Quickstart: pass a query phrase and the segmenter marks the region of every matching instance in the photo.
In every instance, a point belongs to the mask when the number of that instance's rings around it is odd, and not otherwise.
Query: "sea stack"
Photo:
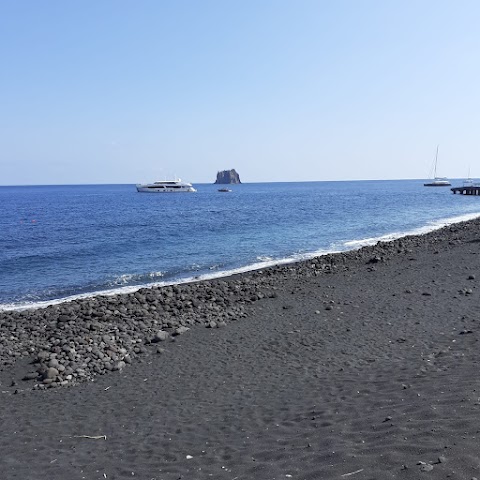
[[[217,177],[215,183],[216,184],[241,184],[240,178],[238,173],[237,173],[235,169],[230,169],[232,170],[226,170],[217,172]]]

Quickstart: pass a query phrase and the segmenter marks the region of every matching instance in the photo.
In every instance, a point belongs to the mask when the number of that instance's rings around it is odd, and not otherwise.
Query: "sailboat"
[[[435,160],[434,167],[434,177],[432,181],[427,183],[424,183],[424,186],[433,187],[451,186],[451,184],[449,181],[446,177],[437,177],[436,175],[438,156],[438,152],[439,146],[437,145]]]
[[[470,173],[470,167],[468,170],[468,178],[466,178],[463,182],[463,187],[469,187],[478,186],[478,183],[474,181],[475,180],[471,178]]]

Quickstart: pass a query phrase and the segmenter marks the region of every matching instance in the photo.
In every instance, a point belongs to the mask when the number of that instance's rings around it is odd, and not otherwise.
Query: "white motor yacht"
[[[148,193],[162,193],[185,192],[196,192],[196,190],[191,183],[183,182],[181,179],[160,181],[149,184],[136,184],[137,192]]]

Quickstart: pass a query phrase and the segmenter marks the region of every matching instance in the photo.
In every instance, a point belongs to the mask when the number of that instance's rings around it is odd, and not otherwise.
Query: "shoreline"
[[[401,233],[393,232],[374,237],[355,240],[344,241],[343,246],[346,248],[339,250],[326,250],[322,249],[312,252],[300,254],[282,259],[262,261],[241,267],[214,273],[206,273],[185,278],[171,281],[126,286],[86,293],[72,295],[56,299],[41,301],[30,304],[0,304],[0,312],[21,311],[40,309],[55,305],[84,300],[94,299],[98,297],[108,297],[131,294],[143,289],[153,288],[153,289],[186,284],[193,284],[204,281],[213,281],[219,279],[227,279],[233,276],[246,274],[274,267],[305,262],[318,257],[356,251],[366,247],[374,245],[378,242],[388,242],[411,236],[421,236],[452,225],[480,218],[480,212],[433,220],[423,226]]]
[[[25,373],[24,380],[35,380],[34,390],[75,385],[112,371],[120,371],[146,351],[145,345],[156,345],[176,337],[197,326],[212,328],[222,327],[235,320],[246,316],[246,308],[259,300],[276,297],[276,282],[284,282],[287,275],[294,279],[328,274],[365,263],[375,270],[375,264],[404,255],[412,248],[434,244],[452,232],[480,226],[480,216],[471,220],[455,223],[418,235],[409,235],[347,251],[326,254],[226,276],[169,285],[142,287],[128,293],[91,296],[53,304],[40,308],[0,311],[0,323],[5,326],[12,325],[18,334],[3,340],[4,349],[0,349],[0,365],[14,365],[16,360],[35,355],[33,368]],[[90,334],[93,338],[88,349],[75,339]],[[54,369],[60,365],[61,370],[48,373],[51,362]],[[93,347],[97,361],[91,361]],[[49,334],[53,336],[53,341],[46,341]]]
[[[53,480],[145,478],[158,480],[199,479],[335,479],[353,476],[359,480],[378,478],[414,480],[424,476],[457,480],[479,478],[477,422],[480,408],[478,305],[480,301],[480,218],[448,226],[420,236],[409,236],[368,247],[212,281],[155,289],[143,289],[134,294],[96,299],[24,312],[0,312],[0,396],[5,413],[2,420],[0,469],[5,480],[48,478]],[[31,371],[36,378],[21,380]]]

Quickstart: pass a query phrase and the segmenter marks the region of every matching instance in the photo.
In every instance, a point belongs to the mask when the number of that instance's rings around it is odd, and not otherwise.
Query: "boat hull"
[[[137,185],[137,192],[144,193],[183,193],[196,192],[197,190],[192,187],[183,187],[179,188],[169,187],[153,187]]]
[[[425,188],[426,187],[446,187],[451,186],[451,184],[448,179],[447,177],[441,177],[437,176],[437,170],[438,154],[439,146],[437,145],[436,153],[435,157],[434,166],[433,170],[434,174],[431,182],[424,183]]]

